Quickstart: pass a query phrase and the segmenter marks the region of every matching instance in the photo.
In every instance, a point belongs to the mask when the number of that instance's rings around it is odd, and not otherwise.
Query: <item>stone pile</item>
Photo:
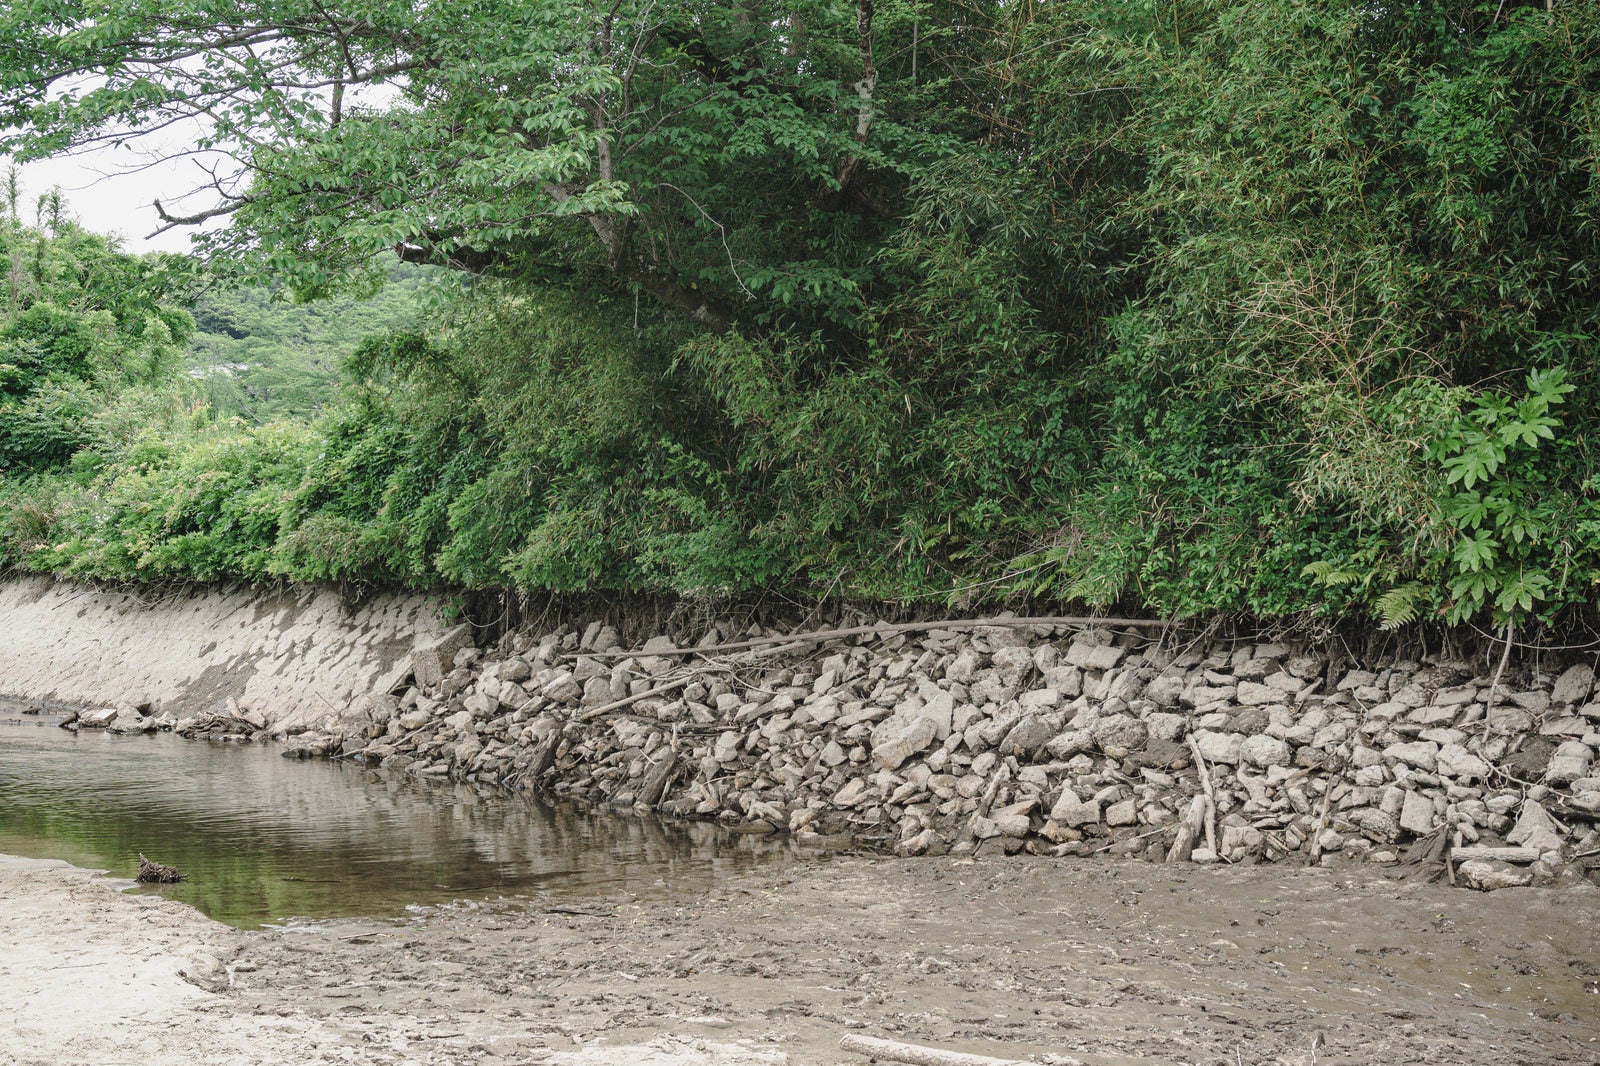
[[[149,703],[138,704],[123,702],[112,706],[70,712],[61,720],[60,727],[74,731],[103,729],[115,734],[137,734],[171,730],[179,723],[168,713],[156,713]]]
[[[1408,841],[1438,838],[1474,857],[1461,873],[1480,888],[1550,879],[1570,857],[1600,847],[1599,704],[1590,665],[1526,676],[1497,690],[1464,663],[1403,661],[1364,665],[1323,649],[1280,643],[1223,642],[1194,648],[1143,631],[1001,624],[823,641],[779,640],[733,650],[715,629],[688,655],[664,635],[626,652],[612,628],[597,624],[538,636],[514,633],[489,652],[469,646],[460,632],[418,657],[427,683],[372,702],[365,736],[296,736],[286,754],[338,754],[423,776],[455,776],[595,803],[720,819],[752,831],[788,831],[803,841],[840,837],[904,855],[975,852],[1110,853],[1199,862],[1332,861],[1335,855],[1393,860]]]

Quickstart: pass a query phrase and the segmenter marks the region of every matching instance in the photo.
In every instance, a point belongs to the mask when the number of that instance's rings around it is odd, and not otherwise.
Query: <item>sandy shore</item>
[[[118,893],[119,884],[58,863],[0,858],[0,1061],[34,1064],[520,1063],[769,1066],[865,1062],[838,1049],[840,1035],[856,1033],[1041,1062],[1078,1060],[1098,1066],[1310,1063],[1333,1064],[1416,1063],[1553,1066],[1600,1060],[1600,891],[1588,886],[1483,894],[1387,881],[1369,870],[1200,869],[1050,860],[874,860],[842,858],[782,872],[740,875],[697,899],[598,898],[577,908],[511,901],[438,908],[405,922],[239,933],[162,898]]]

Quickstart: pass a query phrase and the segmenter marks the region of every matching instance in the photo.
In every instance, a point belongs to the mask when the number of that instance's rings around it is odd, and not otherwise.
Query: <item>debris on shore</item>
[[[134,881],[141,883],[157,883],[166,884],[177,883],[183,880],[184,875],[172,866],[153,862],[141,853],[139,857],[139,869]]]

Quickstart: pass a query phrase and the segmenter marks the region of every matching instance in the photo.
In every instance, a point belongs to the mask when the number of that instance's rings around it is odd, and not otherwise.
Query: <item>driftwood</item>
[[[1432,832],[1418,838],[1409,846],[1402,857],[1387,871],[1390,876],[1427,882],[1435,882],[1447,879],[1455,880],[1448,861],[1452,858],[1448,834],[1448,826],[1441,826]]]
[[[652,766],[646,773],[635,800],[637,804],[653,807],[660,803],[677,763],[677,753],[670,750],[665,751],[661,761]]]
[[[1197,794],[1193,798],[1185,818],[1179,827],[1177,835],[1166,857],[1166,863],[1182,863],[1190,860],[1195,841],[1201,832],[1204,824],[1209,803],[1205,795]]]
[[[840,1043],[841,1049],[872,1058],[921,1066],[1029,1066],[1022,1060],[997,1058],[897,1042],[876,1038],[851,1034],[843,1037]],[[1078,1063],[1078,1060],[1055,1055],[1055,1062]]]
[[[1014,618],[954,619],[898,623],[885,623],[799,633],[792,633],[704,647],[670,648],[648,652],[624,649],[578,652],[577,657],[622,658],[640,658],[708,655],[785,643],[807,644],[867,635],[884,636],[941,629],[958,630],[998,627],[1097,625],[1149,628],[1169,628],[1178,623],[1170,620],[1083,616],[1041,616]]]
[[[182,880],[184,876],[174,867],[167,865],[151,862],[141,852],[139,856],[140,864],[135,880],[140,883],[176,883]]]
[[[1195,763],[1206,801],[1204,828],[1207,847],[1220,858],[1216,827],[1216,813],[1217,805],[1215,792],[1210,773],[1193,733],[1188,734],[1188,746]]]
[[[1541,854],[1537,848],[1512,846],[1504,847],[1474,846],[1463,846],[1451,849],[1450,859],[1457,863],[1476,860],[1496,861],[1514,864],[1527,864],[1537,861]]]

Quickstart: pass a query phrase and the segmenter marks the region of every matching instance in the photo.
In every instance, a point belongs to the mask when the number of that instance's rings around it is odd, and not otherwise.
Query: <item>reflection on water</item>
[[[421,781],[352,764],[283,759],[274,748],[190,742],[168,735],[122,737],[60,730],[52,717],[18,718],[14,707],[0,706],[0,853],[59,859],[131,879],[140,855],[178,867],[188,879],[177,885],[146,888],[190,903],[216,919],[247,928],[288,918],[400,917],[408,905],[474,897],[529,894],[571,899],[606,889],[645,893],[692,890],[726,872],[788,855],[784,842],[726,833],[709,824],[591,814],[471,784]]]

